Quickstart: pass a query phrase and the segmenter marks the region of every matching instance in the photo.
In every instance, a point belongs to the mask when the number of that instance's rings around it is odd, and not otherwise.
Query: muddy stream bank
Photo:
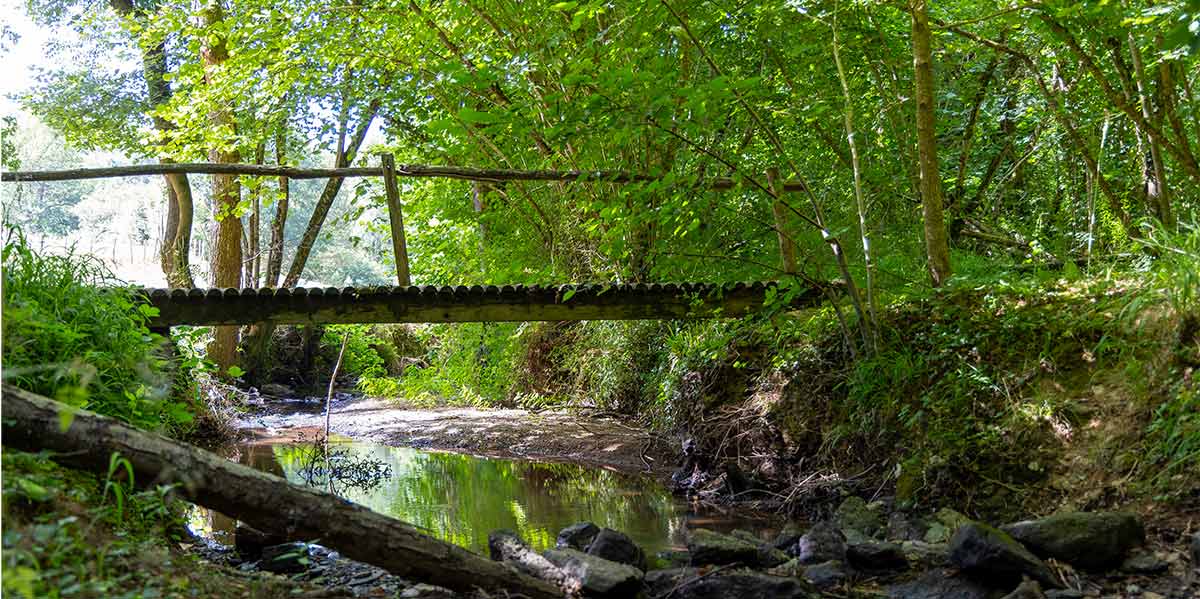
[[[1021,597],[1175,599],[1200,596],[1200,532],[1148,526],[1139,514],[1108,512],[1064,514],[992,528],[946,507],[929,514],[896,509],[888,497],[844,496],[829,518],[814,522],[790,522],[778,515],[751,512],[745,502],[719,506],[672,494],[670,484],[681,447],[614,420],[561,413],[469,409],[403,410],[382,401],[342,395],[334,402],[331,419],[334,461],[323,463],[335,473],[335,488],[342,497],[420,527],[431,535],[522,568],[511,551],[531,555],[556,572],[567,572],[586,597],[641,597],[691,599],[706,597],[846,597],[1016,599]],[[250,530],[220,514],[196,510],[190,524],[198,535],[195,550],[212,560],[248,570],[274,572],[316,585],[330,596],[453,597],[444,590],[417,584],[344,558],[309,539],[285,539],[275,532]],[[294,400],[265,403],[238,423],[244,440],[223,450],[229,458],[298,483],[326,488],[329,482],[312,448],[324,428],[323,401]]]

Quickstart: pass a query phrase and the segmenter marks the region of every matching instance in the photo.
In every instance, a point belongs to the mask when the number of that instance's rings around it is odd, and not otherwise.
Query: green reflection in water
[[[486,554],[488,532],[502,528],[515,530],[537,550],[553,546],[558,530],[583,519],[624,532],[650,553],[681,544],[686,510],[663,487],[652,480],[571,464],[543,463],[495,459],[355,442],[342,444],[356,457],[369,457],[391,465],[392,477],[368,492],[354,489],[338,490],[345,498],[427,530],[432,535]],[[273,446],[274,464],[264,463],[265,451],[244,451],[243,456],[253,453],[257,459],[248,460],[258,469],[279,473],[279,467],[290,482],[305,484],[300,474],[304,449],[293,445]]]

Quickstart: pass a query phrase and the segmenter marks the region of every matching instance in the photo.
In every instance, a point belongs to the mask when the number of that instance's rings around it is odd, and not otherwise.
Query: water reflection
[[[339,443],[355,458],[377,460],[391,467],[392,476],[367,492],[354,488],[339,490],[347,499],[420,527],[432,535],[485,554],[488,532],[501,528],[514,529],[537,550],[552,546],[559,529],[585,519],[626,533],[650,553],[684,545],[689,509],[654,480],[570,464],[505,460],[356,442]],[[232,458],[261,470],[274,473],[303,485],[304,448],[296,445],[256,445],[239,447]],[[212,513],[197,523],[217,540],[231,545],[234,521]],[[703,526],[728,529],[736,525],[769,534],[762,522],[737,521],[707,516]]]

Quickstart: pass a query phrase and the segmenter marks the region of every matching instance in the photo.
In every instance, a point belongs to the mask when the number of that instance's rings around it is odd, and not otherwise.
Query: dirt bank
[[[415,410],[399,408],[387,400],[344,397],[334,401],[331,417],[331,429],[334,433],[389,445],[461,452],[492,457],[562,461],[586,464],[631,473],[643,473],[665,478],[676,466],[678,444],[608,417],[591,417],[572,412],[554,411],[533,412],[516,409],[447,408]],[[289,401],[263,404],[259,411],[243,417],[239,423],[250,439],[273,440],[280,438],[312,437],[324,429],[323,401]]]

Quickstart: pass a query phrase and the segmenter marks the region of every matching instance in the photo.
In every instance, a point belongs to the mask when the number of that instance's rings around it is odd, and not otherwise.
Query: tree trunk
[[[163,175],[167,186],[167,221],[160,250],[160,261],[168,285],[175,287],[194,287],[190,270],[189,257],[193,207],[190,184],[185,174]],[[171,99],[172,91],[166,79],[167,62],[165,41],[144,48],[142,54],[142,65],[143,77],[147,87],[147,108],[152,110],[166,103]],[[131,0],[110,0],[109,4],[121,18],[133,18],[139,14]],[[174,124],[156,115],[152,120],[157,131],[163,136],[175,128]],[[171,159],[160,156],[160,162],[164,164],[173,163]]]
[[[772,207],[775,229],[777,236],[781,258],[781,265],[783,272],[794,275],[798,272],[796,262],[796,245],[790,234],[784,205],[782,199],[783,195],[779,185],[779,178],[778,169],[772,167],[766,171],[769,188],[774,195]]]
[[[931,41],[926,0],[914,0],[912,6],[912,35],[916,107],[916,120],[918,141],[921,191],[923,211],[925,240],[932,284],[936,287],[941,286],[951,274],[947,232],[944,224],[942,192],[938,166],[936,143],[934,84],[931,51]]]
[[[246,278],[250,287],[258,287],[260,279],[262,265],[260,236],[262,181],[256,183],[252,191],[252,208],[249,224],[248,249],[250,256],[247,261],[246,268]],[[263,165],[265,158],[265,142],[260,142],[255,148],[255,165]]]
[[[339,177],[329,179],[319,198],[300,242],[296,249],[296,253],[282,287],[293,287],[297,285],[305,267],[306,263],[322,227],[330,208],[340,189],[344,179]],[[380,103],[377,99],[370,102],[348,146],[339,154],[335,168],[343,168],[352,163],[379,108]]]
[[[1170,202],[1166,184],[1165,171],[1160,142],[1148,137],[1149,153],[1149,161],[1148,168],[1144,168],[1144,186],[1146,198],[1157,218],[1163,223],[1169,225],[1170,219]],[[1140,49],[1134,36],[1130,33],[1128,38],[1140,111],[1145,120],[1161,128],[1161,119],[1155,117],[1147,87],[1145,70]]]
[[[278,286],[283,256],[283,245],[285,228],[290,199],[290,193],[289,178],[281,175],[278,179],[278,197],[274,216],[271,226],[271,237],[266,276],[264,286],[273,287]],[[284,166],[286,162],[286,134],[282,126],[276,135],[275,142],[276,163],[280,166]]]
[[[242,223],[237,211],[240,200],[240,182],[236,175],[213,175],[214,215],[218,223],[215,251],[212,264],[213,286],[221,288],[240,288],[242,280]],[[237,356],[238,328],[227,326],[215,327],[214,338],[208,348],[208,358],[215,362],[222,373],[235,364]],[[206,83],[212,83],[208,76],[228,59],[228,51],[225,38],[218,35],[208,38],[208,44],[201,49],[201,55],[206,71]],[[233,134],[235,127],[233,116],[227,107],[212,111],[210,120],[214,130],[219,133]],[[219,25],[223,19],[223,10],[218,0],[214,0],[203,11],[204,23],[210,27]],[[209,152],[209,160],[218,163],[236,163],[241,160],[237,150],[214,149]]]
[[[446,542],[427,536],[412,526],[332,495],[295,485],[276,477],[160,435],[132,428],[113,419],[80,410],[4,384],[3,389],[3,433],[5,446],[32,452],[51,450],[62,463],[106,473],[113,453],[130,462],[138,485],[168,484],[185,499],[236,518],[262,530],[278,531],[292,538],[315,539],[351,558],[381,567],[395,574],[468,593],[480,588],[500,595],[507,591],[539,599],[562,598],[562,593],[555,587]],[[67,409],[75,413],[64,431],[60,414]]]
[[[191,271],[189,254],[191,245],[191,236],[194,218],[194,208],[192,191],[186,174],[174,174],[165,176],[175,193],[175,201],[178,208],[178,220],[173,243],[174,249],[172,255],[173,264],[167,275],[168,285],[172,287],[191,288],[195,286]]]

